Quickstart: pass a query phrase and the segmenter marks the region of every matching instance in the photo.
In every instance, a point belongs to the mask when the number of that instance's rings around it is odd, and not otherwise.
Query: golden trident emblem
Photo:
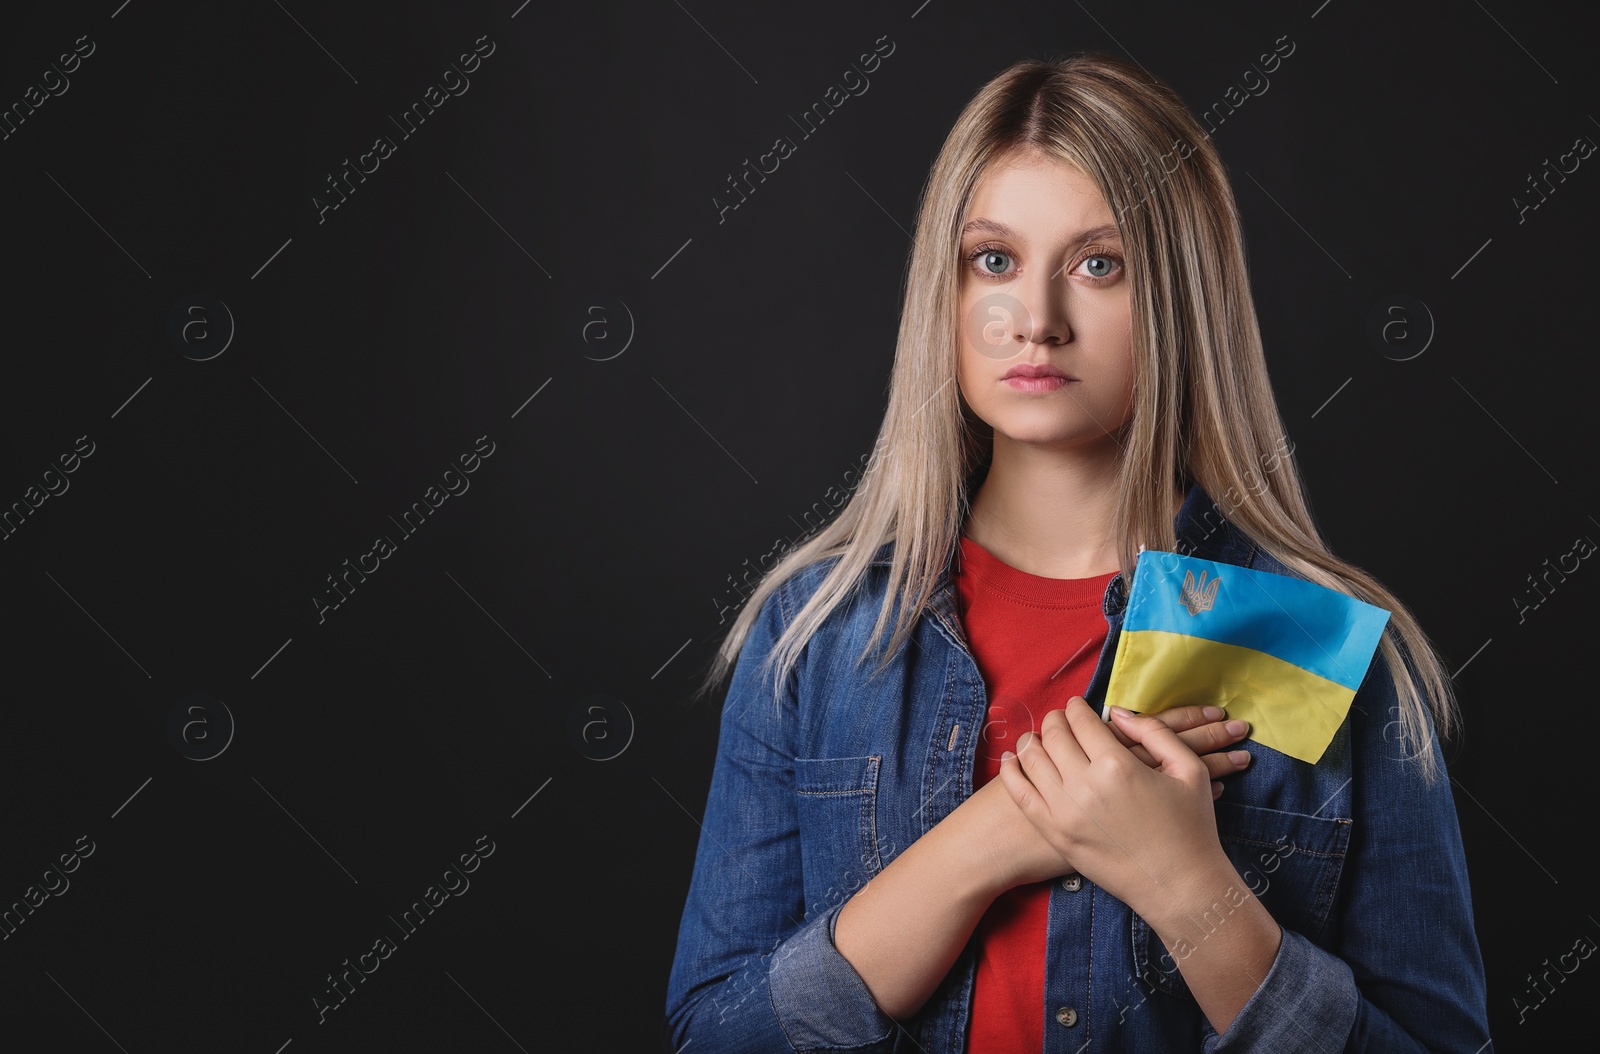
[[[1198,584],[1191,569],[1186,569],[1185,576],[1181,591],[1181,599],[1191,615],[1197,615],[1200,611],[1212,609],[1220,586],[1220,578],[1214,578],[1207,584],[1207,570],[1201,570]]]

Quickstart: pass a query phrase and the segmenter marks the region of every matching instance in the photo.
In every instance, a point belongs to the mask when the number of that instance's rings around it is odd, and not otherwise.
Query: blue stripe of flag
[[[1158,550],[1145,550],[1139,555],[1123,630],[1161,630],[1249,648],[1268,654],[1354,690],[1360,687],[1390,615],[1389,611],[1307,580]],[[1222,579],[1212,608],[1191,615],[1181,596],[1185,572],[1190,570],[1197,585],[1204,570],[1207,589],[1214,579]]]

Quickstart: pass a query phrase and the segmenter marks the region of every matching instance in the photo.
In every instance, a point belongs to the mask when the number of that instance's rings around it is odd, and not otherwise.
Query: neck
[[[1068,455],[1032,444],[1011,442],[998,435],[991,467],[973,499],[963,533],[1003,562],[1027,573],[1056,579],[1087,578],[1110,573],[1120,568],[1119,548],[1110,530],[1117,497],[1117,450],[1113,447]],[[1181,488],[1173,488],[1169,513],[1175,518],[1185,496]]]

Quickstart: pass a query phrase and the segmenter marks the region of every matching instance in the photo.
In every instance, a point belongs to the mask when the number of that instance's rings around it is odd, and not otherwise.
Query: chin
[[[1076,427],[996,429],[997,436],[1002,434],[1009,442],[1044,446],[1060,446],[1065,447],[1099,443],[1110,438],[1104,430],[1090,422]]]

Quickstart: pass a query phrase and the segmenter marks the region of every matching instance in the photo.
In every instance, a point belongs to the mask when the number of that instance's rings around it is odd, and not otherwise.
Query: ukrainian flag
[[[1220,705],[1232,717],[1251,722],[1250,739],[1315,765],[1341,725],[1375,653],[1390,612],[1307,580],[1156,550],[1143,550],[1139,555],[1106,694],[1106,704],[1148,714],[1181,705]]]

